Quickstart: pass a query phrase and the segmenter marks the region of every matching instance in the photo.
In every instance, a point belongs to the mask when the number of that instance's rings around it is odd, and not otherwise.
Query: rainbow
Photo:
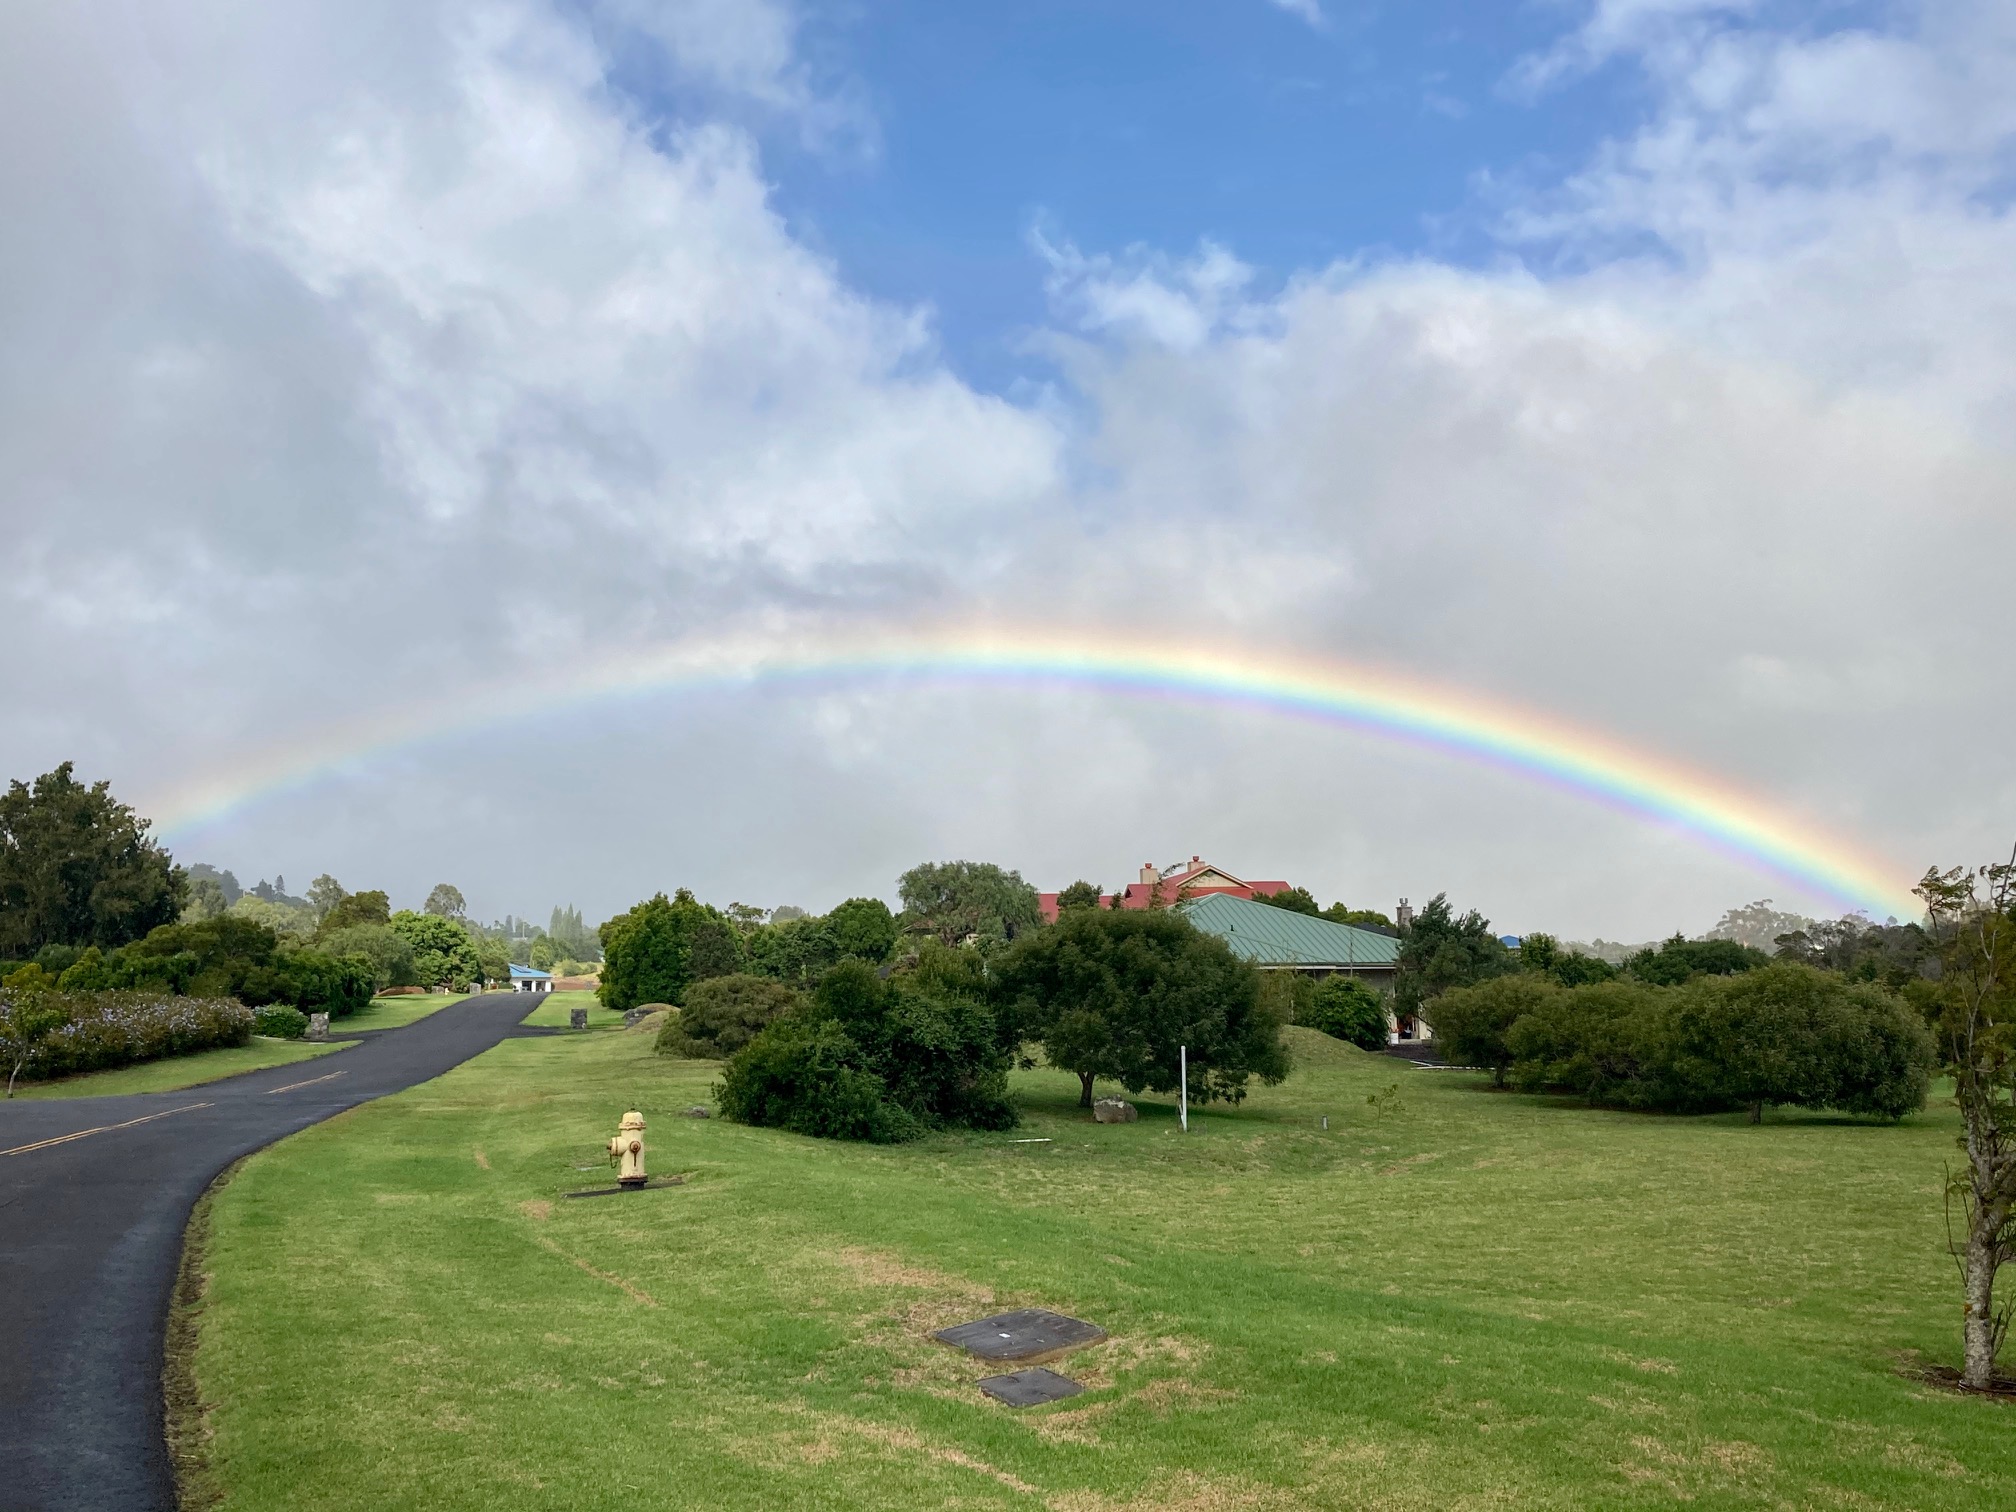
[[[180,839],[253,805],[363,766],[401,748],[506,724],[531,701],[543,712],[607,699],[776,686],[813,691],[878,682],[1070,688],[1244,710],[1366,732],[1492,766],[1681,831],[1703,843],[1843,907],[1911,918],[1919,908],[1899,870],[1715,778],[1534,711],[1373,668],[1327,659],[1241,649],[1219,642],[1184,644],[1093,629],[1071,631],[960,627],[848,635],[730,637],[629,649],[606,658],[589,677],[470,689],[456,697],[396,708],[241,756],[231,766],[156,796],[149,807],[166,835]]]

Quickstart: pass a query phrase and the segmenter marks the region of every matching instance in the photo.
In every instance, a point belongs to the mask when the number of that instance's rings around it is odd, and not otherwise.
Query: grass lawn
[[[589,1009],[589,1028],[622,1028],[621,1012],[604,1008],[593,991],[557,991],[538,995],[538,1004],[523,1022],[531,1026],[569,1027],[571,1009],[579,1007]]]
[[[364,1009],[345,1018],[331,1020],[331,1031],[338,1033],[403,1027],[465,998],[465,994],[426,994],[374,997]]]
[[[676,1115],[707,1095],[714,1064],[654,1060],[646,1032],[512,1040],[442,1079],[312,1128],[253,1158],[216,1200],[196,1369],[225,1507],[243,1510],[1045,1508],[1052,1512],[1324,1508],[2006,1508],[2016,1505],[2016,1409],[1944,1394],[1898,1374],[1900,1360],[1955,1357],[1958,1287],[1941,1245],[1941,1183],[1956,1120],[1942,1109],[1895,1128],[1804,1115],[1686,1119],[1604,1113],[1484,1090],[1473,1074],[1417,1071],[1298,1030],[1296,1076],[1180,1133],[1166,1100],[1145,1099],[1138,1125],[1095,1127],[1074,1109],[1075,1080],[1049,1071],[1020,1075],[1025,1127],[887,1149],[833,1144]],[[986,1368],[928,1340],[930,1329],[1023,1304],[1053,1307],[1101,1323],[1114,1337],[1058,1365],[1091,1389],[1053,1407],[1008,1411],[973,1389]],[[689,1174],[687,1186],[576,1203],[561,1193],[609,1181],[600,1149],[630,1105],[646,1112],[652,1171]]]
[[[16,1084],[15,1098],[68,1098],[168,1091],[198,1085],[247,1072],[302,1060],[345,1048],[341,1043],[310,1044],[304,1041],[254,1037],[248,1045],[210,1050],[46,1082]]]

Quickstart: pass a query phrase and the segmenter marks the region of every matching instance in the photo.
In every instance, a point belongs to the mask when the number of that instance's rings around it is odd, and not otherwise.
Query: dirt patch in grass
[[[519,1204],[519,1211],[534,1222],[544,1222],[550,1218],[553,1208],[551,1201],[544,1199],[529,1199]]]
[[[1899,1375],[1960,1395],[2006,1403],[2016,1403],[2016,1376],[1997,1373],[1986,1390],[1966,1386],[1958,1369],[1943,1365],[1927,1365],[1914,1363],[1899,1368]]]
[[[476,1165],[483,1170],[491,1170],[491,1164],[487,1156],[481,1147],[475,1147],[473,1153]]]

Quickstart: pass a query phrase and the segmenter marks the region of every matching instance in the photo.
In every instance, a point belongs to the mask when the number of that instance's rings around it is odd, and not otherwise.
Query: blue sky
[[[800,41],[825,88],[850,94],[872,123],[866,134],[807,144],[789,121],[763,132],[778,204],[801,237],[838,260],[851,284],[880,297],[934,308],[949,359],[971,380],[998,389],[1029,367],[1017,339],[1044,318],[1044,265],[1029,244],[1032,228],[1096,254],[1141,245],[1181,254],[1210,238],[1255,268],[1258,285],[1342,258],[1427,254],[1462,265],[1496,257],[1487,180],[1553,180],[1579,163],[1604,136],[1630,128],[1646,97],[1636,69],[1608,66],[1531,98],[1505,87],[1509,69],[1555,42],[1580,14],[1561,6],[1429,0],[1385,5],[1330,3],[1320,27],[1267,0],[1036,0],[1012,6],[881,0],[809,10]],[[652,103],[676,118],[680,102],[658,95]]]

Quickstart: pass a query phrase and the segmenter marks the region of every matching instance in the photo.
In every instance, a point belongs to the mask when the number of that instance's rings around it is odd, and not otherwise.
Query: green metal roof
[[[1223,938],[1236,955],[1261,965],[1322,967],[1395,967],[1401,942],[1389,936],[1221,893],[1202,895],[1179,906],[1194,927]]]

